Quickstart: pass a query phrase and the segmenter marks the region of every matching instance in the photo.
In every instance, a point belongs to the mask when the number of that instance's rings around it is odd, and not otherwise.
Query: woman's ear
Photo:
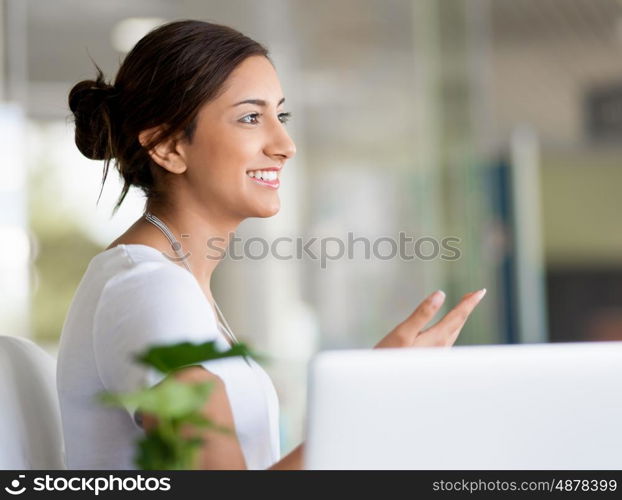
[[[186,171],[187,165],[183,157],[179,148],[179,139],[180,133],[176,135],[160,142],[147,151],[153,161],[171,173],[180,174]],[[139,133],[138,140],[143,147],[146,147],[156,134],[161,131],[161,126],[157,126],[149,129],[144,130]]]

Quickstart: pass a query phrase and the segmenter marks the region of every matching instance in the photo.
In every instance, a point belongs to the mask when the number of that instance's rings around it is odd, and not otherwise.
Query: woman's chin
[[[279,212],[280,208],[280,201],[272,204],[259,207],[256,211],[255,217],[267,218],[275,215]]]

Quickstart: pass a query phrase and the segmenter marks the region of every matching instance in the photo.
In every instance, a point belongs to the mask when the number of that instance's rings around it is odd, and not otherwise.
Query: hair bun
[[[69,94],[68,103],[70,109],[74,116],[75,126],[75,141],[78,148],[87,158],[98,160],[108,160],[114,157],[112,134],[112,114],[114,110],[114,102],[118,93],[115,87],[105,81],[103,73],[97,65],[97,76],[95,80],[84,80],[74,85]]]

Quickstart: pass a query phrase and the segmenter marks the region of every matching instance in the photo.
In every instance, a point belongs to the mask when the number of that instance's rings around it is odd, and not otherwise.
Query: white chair
[[[43,469],[56,470],[65,469],[64,460],[64,447],[59,405],[56,389],[56,360],[32,341],[21,337],[0,336],[0,469]]]

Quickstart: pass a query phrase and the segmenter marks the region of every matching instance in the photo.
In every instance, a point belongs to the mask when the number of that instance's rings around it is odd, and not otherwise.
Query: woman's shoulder
[[[205,296],[195,277],[186,269],[171,260],[156,248],[137,244],[121,244],[105,250],[92,258],[84,277],[82,287],[92,290],[94,286],[99,290],[98,294],[99,309],[118,309],[139,305],[156,307],[160,304],[174,305],[183,309],[203,309],[207,303]],[[90,297],[96,292],[84,292]]]
[[[175,263],[172,256],[150,245],[135,243],[118,243],[110,246],[93,257],[92,261],[101,261],[119,259],[126,259],[131,262],[156,261]]]
[[[108,248],[94,256],[88,266],[95,271],[103,271],[111,277],[120,273],[127,275],[134,272],[140,275],[159,274],[179,279],[192,278],[191,273],[184,269],[165,253],[151,246],[140,244],[120,244]]]
[[[104,251],[94,257],[91,262],[97,267],[102,268],[108,267],[111,271],[106,287],[120,287],[123,283],[135,286],[142,284],[148,286],[148,291],[154,292],[158,289],[176,289],[180,292],[185,291],[195,293],[201,289],[192,273],[175,262],[169,257],[156,248],[140,244],[121,244]]]
[[[216,328],[216,321],[200,286],[192,273],[161,254],[159,250],[142,245],[119,245],[96,256],[97,260],[96,265],[102,268],[109,264],[117,266],[114,272],[105,277],[95,313],[94,322],[96,329],[108,331],[148,332],[173,331],[181,328],[190,332],[200,332],[204,337],[207,330],[215,336]]]

